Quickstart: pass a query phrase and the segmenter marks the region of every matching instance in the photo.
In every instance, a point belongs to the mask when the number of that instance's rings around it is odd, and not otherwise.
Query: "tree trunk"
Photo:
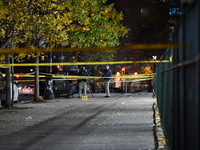
[[[35,88],[34,101],[39,101],[40,100],[39,93],[39,66],[35,66]],[[36,64],[39,64],[39,56],[40,55],[36,54],[35,61]]]
[[[10,87],[11,83],[11,79],[10,74],[11,76],[10,71],[10,67],[9,67],[7,68],[6,69],[6,94],[5,92],[6,96],[5,107],[9,108],[12,107],[11,98],[11,88]],[[8,53],[6,56],[6,63],[9,64],[10,64],[10,56]]]

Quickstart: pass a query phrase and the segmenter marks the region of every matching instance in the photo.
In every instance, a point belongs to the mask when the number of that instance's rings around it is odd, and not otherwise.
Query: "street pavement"
[[[56,99],[38,103],[29,102],[19,103],[15,104],[15,109],[0,109],[0,150],[36,150],[40,149],[45,150],[146,150],[155,149],[155,146],[152,103],[156,101],[152,97],[152,93],[128,93],[124,94],[118,93],[111,93],[111,98],[104,98],[104,93],[93,93],[93,95],[88,93],[88,100],[84,101],[76,95],[72,98],[67,99],[63,97]]]

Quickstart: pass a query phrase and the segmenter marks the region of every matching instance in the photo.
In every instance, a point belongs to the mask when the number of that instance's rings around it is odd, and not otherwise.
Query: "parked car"
[[[64,96],[67,98],[70,98],[68,97],[72,96],[72,98],[75,91],[76,90],[75,85],[72,80],[67,80],[65,76],[65,73],[61,71],[62,72],[58,72],[57,75],[62,75],[60,76],[64,75],[63,78],[59,77],[60,78],[54,78],[53,83],[53,90],[55,97]]]
[[[54,93],[55,97],[63,96],[68,97],[73,97],[73,96],[75,89],[75,84],[74,86],[73,82],[69,82],[68,80],[57,80],[53,81],[53,87],[52,89]],[[22,95],[27,96],[33,96],[34,94],[35,89],[35,85],[24,85],[19,87],[19,95],[24,96]],[[45,81],[41,81],[43,82],[40,82],[40,90],[39,88],[40,92],[40,96],[44,96],[43,95],[45,91]]]
[[[17,85],[14,83],[13,86],[13,91],[12,88],[12,84],[10,85],[10,89],[11,99],[11,101],[13,97],[13,102],[16,102],[14,103],[18,102],[18,98],[19,94]],[[6,91],[5,84],[1,84],[0,93],[0,102],[1,100],[0,105],[3,104],[4,104],[4,103],[6,99]],[[13,92],[13,96],[12,98],[12,94]]]
[[[6,85],[5,76],[2,75],[0,71],[0,106],[4,104],[6,99]],[[13,102],[18,102],[18,97],[19,93],[18,90],[17,83],[13,83],[13,86],[11,82],[10,86],[10,90],[11,100],[13,100]],[[13,91],[12,89],[13,87]]]
[[[21,89],[19,92],[20,95],[34,95],[34,93],[35,85],[27,85],[29,86],[25,86],[22,88]]]
[[[53,90],[55,97],[64,96],[68,98],[70,97],[69,88],[69,84],[67,80],[54,80],[53,83]]]
[[[32,96],[34,95],[35,87],[34,82],[20,82],[18,85],[19,95],[23,96],[27,95],[28,96]],[[43,96],[45,89],[45,81],[39,81],[39,90],[40,96]]]

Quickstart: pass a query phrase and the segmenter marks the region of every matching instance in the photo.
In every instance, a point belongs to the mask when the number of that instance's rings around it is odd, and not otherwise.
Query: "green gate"
[[[156,80],[156,92],[159,110],[161,118],[163,130],[167,141],[168,149],[177,150],[200,150],[200,99],[199,95],[200,91],[199,84],[200,86],[200,62],[199,64],[200,56],[200,1],[196,0],[183,14],[175,31],[175,35],[174,42],[181,44],[185,44],[185,46],[177,48],[172,48],[167,50],[163,56],[163,60],[169,59],[172,55],[173,63],[161,63],[157,65],[157,73],[155,78]]]

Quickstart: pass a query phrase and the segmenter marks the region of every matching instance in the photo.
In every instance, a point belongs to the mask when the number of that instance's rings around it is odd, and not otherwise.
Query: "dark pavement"
[[[61,98],[53,100],[49,100],[44,103],[17,103],[16,105],[17,109],[9,110],[0,109],[0,150],[36,150],[40,149],[47,150],[137,150],[155,149],[155,146],[153,128],[153,116],[152,103],[156,100],[152,98],[152,93],[124,94],[112,94],[110,98],[103,98],[104,94],[95,93],[93,99],[91,94],[88,94],[89,98],[87,101],[83,101],[75,95],[74,98],[64,99],[66,98]]]

